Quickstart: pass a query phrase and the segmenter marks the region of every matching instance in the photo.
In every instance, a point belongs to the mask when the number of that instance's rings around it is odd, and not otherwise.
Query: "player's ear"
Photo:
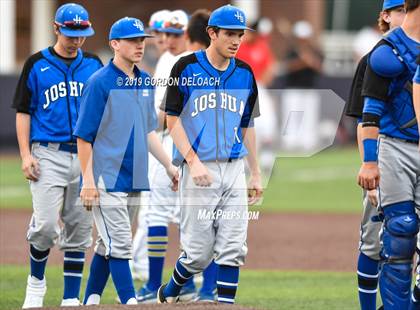
[[[58,25],[54,23],[53,25],[54,29],[55,36],[56,34],[58,36],[60,33],[59,26]]]
[[[381,12],[381,17],[385,22],[389,24],[391,21],[390,17],[390,13],[386,10],[385,10]]]
[[[112,50],[115,51],[119,49],[119,41],[117,40],[112,40],[108,42],[110,43],[109,44]]]
[[[209,36],[211,40],[215,40],[217,37],[217,33],[213,27],[207,27],[207,29],[206,29]]]

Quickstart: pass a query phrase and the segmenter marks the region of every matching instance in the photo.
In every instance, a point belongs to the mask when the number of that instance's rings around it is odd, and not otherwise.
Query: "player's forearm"
[[[415,112],[416,115],[419,132],[420,135],[420,84],[416,83],[413,83],[413,100]]]
[[[364,155],[363,148],[362,131],[362,123],[358,123],[357,128],[357,139],[358,149],[361,160],[362,162],[363,160]]]
[[[186,161],[188,165],[191,165],[193,161],[197,159],[198,157],[194,151],[190,143],[187,135],[178,116],[174,116],[168,115],[167,118],[167,123],[170,134],[178,150],[182,154]]]
[[[83,185],[86,186],[94,186],[95,184],[93,173],[92,158],[92,144],[80,138],[77,138],[78,157],[79,159],[83,181]]]
[[[170,167],[171,165],[171,161],[168,155],[165,151],[155,131],[153,131],[148,134],[148,145],[150,153],[166,168]]]
[[[251,174],[256,175],[260,175],[261,173],[258,163],[257,157],[256,140],[255,128],[253,127],[249,127],[251,128],[241,128],[242,132],[242,134],[246,148],[247,148],[248,152],[247,160]]]
[[[166,123],[165,121],[166,117],[166,113],[163,111],[159,109],[159,111],[157,115],[158,117],[158,129],[155,131],[162,131],[166,129]]]
[[[20,112],[16,113],[16,126],[17,138],[19,147],[20,155],[22,159],[30,155],[31,151],[30,150],[30,135],[31,117],[29,114],[23,113],[18,113]]]

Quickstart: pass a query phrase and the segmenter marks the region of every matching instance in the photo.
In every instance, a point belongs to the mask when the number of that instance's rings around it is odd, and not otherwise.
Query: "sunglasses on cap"
[[[60,27],[63,27],[74,30],[81,29],[86,29],[90,27],[91,26],[91,22],[89,21],[64,21],[66,22],[62,23],[55,22],[56,25]]]

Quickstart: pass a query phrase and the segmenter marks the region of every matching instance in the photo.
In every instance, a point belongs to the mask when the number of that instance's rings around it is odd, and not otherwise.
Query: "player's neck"
[[[408,12],[401,27],[404,31],[407,36],[414,40],[418,42],[420,42],[420,23],[418,22],[420,19],[420,8],[418,8],[413,11],[409,12]]]
[[[131,62],[117,55],[116,54],[113,60],[114,65],[122,71],[128,76],[130,77],[134,77],[134,73],[133,71],[134,67],[134,63]]]
[[[205,48],[207,47],[202,44],[197,42],[193,42],[187,41],[187,50],[190,51],[194,52],[197,51],[204,49],[207,49]]]
[[[66,58],[73,58],[77,57],[77,50],[71,53],[67,52],[67,50],[63,48],[63,46],[57,42],[56,43],[53,47],[54,51],[61,57]]]
[[[230,61],[230,59],[220,55],[216,49],[216,48],[209,46],[205,51],[207,58],[212,66],[218,70],[223,71],[224,71],[228,68]]]

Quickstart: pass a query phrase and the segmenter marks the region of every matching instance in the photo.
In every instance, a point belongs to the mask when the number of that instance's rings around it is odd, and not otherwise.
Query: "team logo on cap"
[[[76,24],[81,24],[82,20],[80,16],[76,14],[75,18],[73,18],[73,20],[75,23]]]
[[[244,23],[244,16],[238,11],[237,11],[234,16],[242,23]]]
[[[144,29],[144,28],[140,21],[138,20],[137,19],[133,25],[133,26],[137,28],[141,31],[145,30]]]

